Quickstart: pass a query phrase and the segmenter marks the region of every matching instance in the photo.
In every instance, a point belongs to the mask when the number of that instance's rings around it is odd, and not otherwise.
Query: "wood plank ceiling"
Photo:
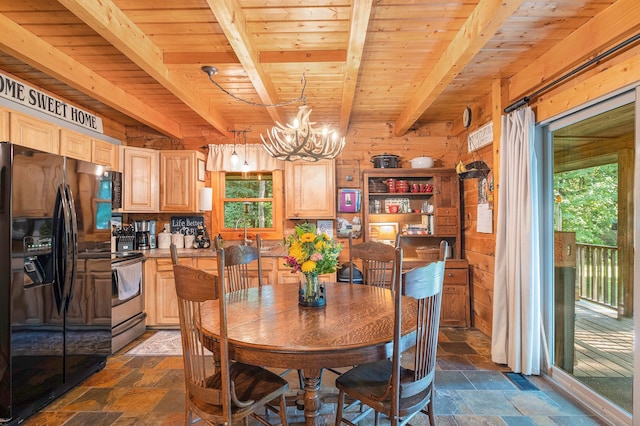
[[[146,125],[166,135],[179,138],[192,126],[202,126],[228,138],[232,129],[253,129],[252,138],[275,122],[291,121],[301,103],[275,108],[267,108],[240,102],[215,87],[201,70],[201,65],[213,65],[219,70],[213,79],[232,94],[255,104],[275,104],[300,97],[303,86],[307,105],[313,110],[312,121],[337,127],[344,133],[351,123],[389,122],[398,136],[420,123],[458,120],[465,105],[486,97],[494,79],[512,77],[615,1],[611,0],[571,0],[541,1],[509,0],[182,0],[0,0],[0,69],[91,111],[125,125]]]

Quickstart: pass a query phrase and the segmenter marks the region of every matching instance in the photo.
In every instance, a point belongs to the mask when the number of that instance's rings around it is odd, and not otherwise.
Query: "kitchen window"
[[[252,172],[246,175],[238,172],[224,172],[214,173],[212,185],[216,193],[213,198],[220,201],[213,207],[213,229],[222,235],[223,239],[234,240],[241,240],[244,235],[245,220],[249,237],[253,240],[258,232],[263,239],[282,239],[283,215],[283,195],[282,172],[278,170],[263,172]]]

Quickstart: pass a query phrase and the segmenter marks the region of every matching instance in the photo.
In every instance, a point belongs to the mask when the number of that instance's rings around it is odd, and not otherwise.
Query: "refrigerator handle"
[[[66,258],[68,274],[65,287],[67,291],[65,295],[67,302],[65,308],[65,312],[68,312],[73,298],[76,273],[78,232],[76,210],[73,195],[69,186],[65,184],[65,193],[68,209],[68,222],[67,231],[70,243],[70,250],[67,251],[67,260]]]
[[[8,213],[7,205],[8,200],[9,202],[9,191],[7,175],[7,167],[3,165],[0,169],[0,214],[4,214],[7,210]]]
[[[58,188],[56,197],[55,206],[53,214],[53,240],[54,274],[53,288],[58,314],[61,314],[63,307],[65,280],[67,264],[66,259],[66,254],[68,245],[67,234],[67,216],[63,185],[61,184]]]

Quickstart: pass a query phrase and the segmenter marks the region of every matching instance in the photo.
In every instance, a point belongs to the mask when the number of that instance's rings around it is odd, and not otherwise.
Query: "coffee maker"
[[[139,250],[150,249],[150,220],[138,220],[133,222],[135,234],[135,249]]]

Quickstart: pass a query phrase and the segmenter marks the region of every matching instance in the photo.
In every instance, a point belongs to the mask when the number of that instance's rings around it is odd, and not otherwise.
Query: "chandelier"
[[[300,98],[276,104],[267,104],[257,103],[240,98],[225,89],[212,79],[217,72],[217,68],[210,66],[204,66],[200,68],[209,76],[210,81],[226,94],[237,100],[254,106],[267,107],[276,107],[288,105],[297,102],[302,102],[293,124],[282,125],[279,121],[272,128],[267,130],[267,138],[260,135],[265,150],[273,157],[277,159],[289,161],[303,160],[313,162],[323,159],[333,159],[341,153],[345,145],[345,137],[340,137],[336,131],[324,125],[322,129],[314,128],[315,122],[311,122],[309,118],[312,110],[306,106],[306,98],[304,94],[306,83],[303,75],[302,81],[303,86]]]
[[[309,117],[312,110],[305,105],[301,105],[293,125],[289,124],[285,126],[278,122],[267,133],[267,139],[261,134],[260,136],[264,147],[271,156],[280,160],[295,161],[300,159],[308,161],[317,161],[321,159],[331,159],[340,154],[345,145],[345,137],[340,137],[336,131],[324,126],[321,130],[313,127],[314,123],[310,121]]]

